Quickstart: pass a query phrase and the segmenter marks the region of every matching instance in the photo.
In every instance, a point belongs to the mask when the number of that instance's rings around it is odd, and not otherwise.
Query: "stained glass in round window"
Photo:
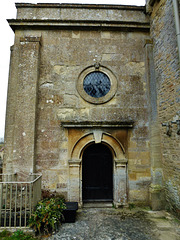
[[[84,79],[83,83],[83,87],[86,93],[92,97],[97,98],[103,97],[104,96],[109,92],[111,87],[111,83],[109,77],[105,74],[103,72],[97,71],[96,71],[89,73]]]

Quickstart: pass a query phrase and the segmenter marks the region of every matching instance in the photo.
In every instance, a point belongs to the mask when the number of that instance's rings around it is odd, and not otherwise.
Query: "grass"
[[[180,224],[180,219],[174,218],[173,221],[178,224]]]
[[[6,230],[2,230],[4,231],[0,232],[0,239],[3,240],[38,240],[39,238],[34,237],[30,234],[22,232],[24,231],[19,230],[13,233],[10,232]]]
[[[135,208],[135,204],[131,203],[129,203],[129,209],[131,210]]]

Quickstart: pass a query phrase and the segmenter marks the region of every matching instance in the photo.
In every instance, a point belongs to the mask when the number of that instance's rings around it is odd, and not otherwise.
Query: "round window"
[[[103,72],[96,71],[89,73],[84,79],[83,83],[83,87],[86,93],[92,97],[99,98],[105,96],[109,91],[111,87],[111,83],[109,77],[105,74]]]
[[[106,102],[110,100],[115,94],[117,90],[117,80],[113,73],[108,69],[102,66],[99,67],[98,70],[94,68],[96,67],[91,66],[82,71],[79,76],[77,82],[77,89],[81,97],[86,101],[95,104],[101,104]]]

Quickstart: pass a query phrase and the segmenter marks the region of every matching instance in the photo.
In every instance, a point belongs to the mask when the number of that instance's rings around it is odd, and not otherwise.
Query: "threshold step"
[[[113,204],[112,206],[112,202],[89,202],[87,203],[83,203],[83,208],[112,208]]]

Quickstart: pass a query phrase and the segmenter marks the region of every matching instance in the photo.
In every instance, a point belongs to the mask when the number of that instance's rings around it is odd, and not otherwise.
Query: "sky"
[[[105,4],[128,5],[137,5],[141,6],[145,5],[145,0],[63,0],[65,1],[57,0],[37,0],[39,1],[31,0],[22,0],[24,1],[18,0],[17,1],[11,0],[3,0],[2,2],[1,0],[0,17],[0,27],[1,31],[0,40],[0,139],[4,137],[5,120],[6,104],[7,91],[8,79],[9,70],[10,52],[10,48],[13,44],[14,38],[14,34],[7,22],[6,19],[11,19],[16,18],[16,13],[15,2],[36,3],[77,3],[100,4]]]

